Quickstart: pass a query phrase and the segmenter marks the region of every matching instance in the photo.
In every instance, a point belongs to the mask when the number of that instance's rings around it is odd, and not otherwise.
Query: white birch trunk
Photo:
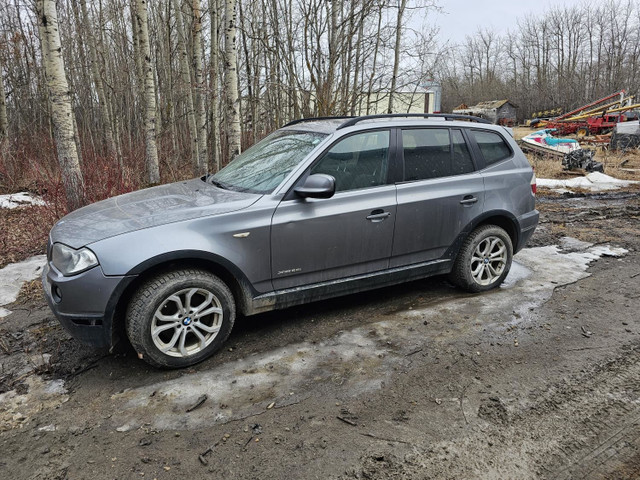
[[[240,101],[238,89],[237,62],[236,25],[236,0],[225,0],[225,62],[224,75],[226,99],[226,117],[228,133],[228,161],[233,160],[241,151],[240,105]]]
[[[2,63],[0,63],[0,146],[8,137],[8,120],[6,104],[6,95],[4,83],[3,78],[2,67]]]
[[[84,205],[85,199],[84,184],[74,137],[73,114],[71,102],[71,97],[64,67],[55,0],[37,0],[36,4],[39,26],[41,49],[43,53],[43,63],[48,86],[55,143],[69,210],[74,210]]]
[[[211,41],[210,50],[210,80],[211,100],[211,131],[212,145],[211,149],[212,155],[212,166],[217,172],[221,167],[220,124],[220,119],[218,91],[219,77],[218,79],[219,56],[219,0],[209,0]]]
[[[198,144],[198,163],[196,169],[196,175],[200,176],[207,172],[207,160],[208,156],[207,147],[207,134],[206,113],[204,100],[205,90],[205,84],[203,71],[202,46],[202,24],[200,4],[200,0],[193,0],[193,13],[194,17],[193,26],[193,58],[195,87],[197,136]]]
[[[144,90],[143,88],[144,106],[144,120],[145,140],[146,160],[150,184],[156,184],[160,182],[159,165],[156,138],[156,100],[153,70],[151,60],[150,46],[148,30],[148,23],[147,0],[136,0],[136,17],[137,37],[143,70]]]

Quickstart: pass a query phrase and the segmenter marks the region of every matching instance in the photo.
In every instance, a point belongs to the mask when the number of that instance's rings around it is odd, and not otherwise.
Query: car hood
[[[62,218],[51,230],[51,242],[61,242],[74,248],[78,248],[103,239],[137,230],[175,222],[188,220],[206,216],[222,214],[246,208],[256,202],[262,195],[220,189],[197,178],[192,180],[153,187],[125,194],[98,202],[79,209]]]

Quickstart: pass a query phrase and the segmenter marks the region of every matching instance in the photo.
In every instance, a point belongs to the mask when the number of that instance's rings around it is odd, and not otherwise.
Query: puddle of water
[[[503,283],[500,287],[502,289],[508,289],[512,288],[520,281],[531,276],[532,271],[528,268],[514,259],[510,270],[508,275]]]

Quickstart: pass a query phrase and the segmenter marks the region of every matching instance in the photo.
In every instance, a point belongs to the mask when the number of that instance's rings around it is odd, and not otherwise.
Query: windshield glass
[[[273,133],[244,152],[217,173],[209,177],[208,181],[221,187],[233,190],[264,194],[271,193],[282,181],[291,170],[327,135],[322,133],[310,132],[285,131],[281,130]]]

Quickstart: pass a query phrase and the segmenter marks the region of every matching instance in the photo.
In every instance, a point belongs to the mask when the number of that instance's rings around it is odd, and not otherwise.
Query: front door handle
[[[478,201],[477,197],[470,195],[466,195],[460,202],[460,204],[467,205],[473,204],[477,202]]]
[[[384,220],[392,214],[389,212],[385,212],[385,211],[381,209],[377,209],[370,212],[372,213],[365,218],[375,223],[380,222]]]

